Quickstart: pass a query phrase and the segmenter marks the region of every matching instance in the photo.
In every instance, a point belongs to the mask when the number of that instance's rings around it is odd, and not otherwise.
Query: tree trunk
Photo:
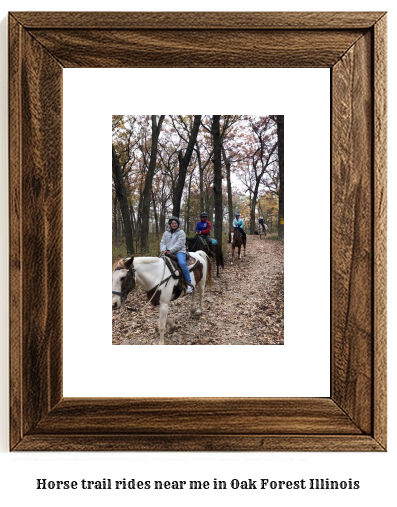
[[[188,188],[187,196],[186,215],[186,219],[185,230],[186,236],[188,236],[190,232],[190,208],[191,188],[193,172],[194,171],[191,171]]]
[[[113,239],[114,243],[118,243],[119,240],[118,237],[117,214],[117,195],[115,191],[113,198],[112,199],[112,213],[113,223],[112,227],[113,231]]]
[[[179,217],[182,197],[187,171],[191,158],[196,141],[201,121],[201,115],[195,115],[193,125],[192,131],[190,135],[188,145],[186,149],[185,155],[182,154],[182,150],[178,152],[179,170],[178,180],[173,196],[173,216]]]
[[[158,220],[157,205],[155,196],[153,190],[152,193],[152,197],[153,211],[155,222],[155,227],[156,237],[158,240],[159,236],[159,225]]]
[[[254,234],[256,226],[256,218],[255,213],[256,207],[258,200],[259,187],[260,181],[260,177],[256,179],[256,181],[255,186],[252,195],[251,205],[250,230],[250,234]]]
[[[213,152],[214,174],[214,182],[213,187],[214,197],[215,219],[214,235],[222,249],[222,183],[221,160],[221,146],[220,123],[220,115],[213,115],[212,130],[214,153]]]
[[[199,183],[200,203],[200,212],[204,212],[204,181],[203,183],[204,167],[202,166],[200,150],[198,144],[197,145],[196,150],[199,169]]]
[[[278,235],[280,239],[284,239],[284,115],[277,115],[277,124],[278,146],[279,170],[280,185],[279,194],[279,200],[278,223]]]
[[[208,218],[209,222],[213,225],[214,219],[213,215],[214,199],[213,193],[211,191],[211,195],[206,194],[205,204],[204,209],[207,210]]]
[[[127,196],[121,168],[119,158],[112,144],[112,174],[115,187],[116,194],[120,204],[120,208],[122,215],[125,233],[127,253],[129,255],[134,253],[132,231]]]
[[[233,201],[232,197],[231,176],[231,165],[230,160],[226,155],[225,149],[224,148],[222,144],[222,149],[223,159],[225,163],[226,168],[227,182],[228,202],[229,224],[229,229],[231,229],[233,225]]]
[[[162,123],[164,119],[165,115],[160,115],[158,125],[156,115],[151,115],[152,127],[151,152],[149,165],[145,180],[145,184],[142,197],[142,210],[141,233],[141,251],[147,251],[148,247],[149,219],[152,187],[153,178],[155,171],[157,159],[158,141]]]

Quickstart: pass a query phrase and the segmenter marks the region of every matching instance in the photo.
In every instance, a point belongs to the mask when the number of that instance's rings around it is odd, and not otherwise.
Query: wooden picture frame
[[[10,450],[22,451],[384,451],[386,447],[386,14],[381,12],[357,13],[214,13],[153,13],[15,12],[9,14],[10,237]],[[331,69],[331,193],[331,396],[324,398],[62,398],[62,68],[66,67],[325,67]],[[315,118],[306,118],[309,133],[315,126]]]

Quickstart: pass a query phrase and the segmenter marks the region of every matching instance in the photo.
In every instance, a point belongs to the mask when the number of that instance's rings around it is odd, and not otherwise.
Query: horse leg
[[[203,298],[205,290],[205,280],[206,278],[203,273],[203,278],[199,283],[197,289],[198,287],[199,293],[199,307],[200,308],[196,309],[196,314],[197,316],[202,315],[202,306]]]
[[[232,256],[231,265],[235,264],[234,263],[234,248],[232,245]]]
[[[159,328],[160,338],[159,345],[164,345],[164,336],[167,320],[167,318],[169,306],[167,303],[160,303],[159,312]]]
[[[240,261],[241,257],[241,245],[239,245],[238,250],[238,258]]]
[[[169,328],[170,333],[174,333],[173,332],[175,329],[175,319],[172,317],[167,317],[166,322],[166,326],[170,327]]]
[[[195,293],[197,289],[197,285],[195,289],[191,294],[190,305],[190,313],[192,317],[195,313]]]

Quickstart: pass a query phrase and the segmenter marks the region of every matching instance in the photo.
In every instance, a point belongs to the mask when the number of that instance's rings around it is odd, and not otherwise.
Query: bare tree
[[[230,158],[227,157],[226,152],[224,146],[224,144],[222,144],[222,151],[223,159],[225,164],[226,170],[227,185],[228,203],[229,225],[229,229],[231,229],[233,224],[233,200],[232,196],[231,177],[231,163]]]
[[[157,124],[157,116],[156,115],[152,115],[151,118],[152,128],[151,149],[150,160],[148,170],[146,175],[145,184],[143,191],[142,198],[141,214],[142,218],[141,227],[141,249],[144,251],[148,249],[149,218],[150,210],[151,197],[152,183],[157,161],[158,141],[161,128],[165,115],[161,115]]]
[[[194,147],[196,142],[201,120],[201,115],[195,115],[194,118],[192,129],[189,136],[186,150],[184,156],[182,149],[178,153],[179,169],[179,173],[177,182],[175,190],[173,197],[173,215],[179,217],[181,205],[181,201],[188,167],[191,159]],[[179,135],[182,136],[182,134],[176,129]]]
[[[213,145],[214,181],[213,185],[215,216],[215,223],[214,234],[222,249],[222,226],[223,218],[222,195],[222,178],[221,155],[221,147],[222,143],[220,129],[220,115],[213,115],[212,129]]]
[[[112,173],[115,189],[116,195],[119,202],[123,220],[126,241],[127,255],[134,253],[132,231],[128,203],[127,195],[126,191],[120,163],[119,158],[113,145],[112,146]]]
[[[278,147],[279,170],[280,180],[279,200],[278,229],[278,235],[280,239],[284,239],[284,115],[277,115],[277,125]]]

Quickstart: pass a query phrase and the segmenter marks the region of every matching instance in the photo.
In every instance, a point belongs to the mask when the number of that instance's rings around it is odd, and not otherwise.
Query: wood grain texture
[[[386,390],[378,387],[387,385],[387,359],[386,355],[387,347],[386,339],[387,333],[387,302],[386,298],[387,288],[387,180],[387,45],[387,20],[384,16],[374,25],[374,44],[375,48],[374,59],[374,177],[373,187],[374,197],[374,224],[373,228],[374,242],[373,282],[374,286],[374,390],[375,394],[374,407],[374,437],[385,447],[387,439],[387,428],[386,421],[387,401]]]
[[[10,47],[17,45],[19,52],[14,54],[16,58],[11,71],[15,83],[10,90],[11,117],[10,144],[10,168],[12,176],[10,183],[10,193],[13,197],[10,206],[12,243],[10,253],[10,270],[13,282],[11,288],[11,322],[19,322],[12,330],[12,374],[19,380],[11,384],[12,421],[19,417],[21,426],[12,438],[20,431],[25,434],[31,431],[39,421],[62,396],[62,348],[60,339],[62,335],[62,109],[62,67],[25,31],[10,23]],[[19,338],[14,337],[14,329],[19,331]],[[18,348],[14,351],[14,342]]]
[[[317,435],[338,434],[352,434],[359,435],[363,433],[341,409],[328,399],[292,398],[285,403],[286,399],[212,398],[167,398],[138,398],[136,399],[63,399],[36,427],[33,434],[75,434],[88,433],[92,435],[102,435],[115,433],[128,435],[169,434],[175,435],[182,434],[243,435],[257,434],[280,435],[280,427],[284,435],[290,434],[309,435],[313,432]]]
[[[10,437],[11,447],[21,440],[24,434],[22,426],[23,417],[22,412],[23,405],[22,396],[23,369],[21,364],[23,343],[22,330],[22,245],[21,173],[22,163],[21,151],[22,145],[21,98],[19,92],[21,72],[22,48],[21,49],[22,27],[10,17],[9,24],[9,94],[10,98],[9,109],[9,212],[10,219],[9,226],[9,256],[10,284],[9,288],[10,314],[10,408]]]
[[[205,30],[230,29],[287,30],[318,29],[335,30],[355,30],[370,29],[385,13],[381,12],[250,12],[149,12],[13,12],[12,15],[27,29],[35,28],[56,29],[71,29],[78,28],[84,30],[103,28],[123,29],[134,30],[138,29]]]
[[[48,450],[275,451],[381,451],[386,449],[386,244],[386,60],[385,15],[381,13],[200,13],[89,13],[12,13],[9,20],[10,34],[10,342],[10,449],[22,451]],[[327,66],[332,69],[332,336],[331,398],[150,399],[62,399],[62,277],[58,266],[62,266],[62,67],[105,67],[118,66],[246,67],[251,66]]]
[[[372,94],[371,35],[370,32],[360,39],[334,67],[332,74],[333,111],[332,124],[332,312],[333,363],[334,373],[332,388],[332,398],[369,434],[372,429],[372,407],[370,402],[373,382],[372,363],[372,313],[373,309],[372,290],[372,141],[373,136],[371,99]],[[364,399],[369,401],[365,404],[356,402]]]
[[[69,433],[62,435],[27,435],[15,449],[17,451],[67,451],[71,452],[108,451],[120,452],[125,451],[143,451],[174,452],[178,451],[191,452],[311,452],[360,452],[379,451],[383,450],[371,436],[341,435],[330,435],[318,436],[314,434],[308,435],[278,435],[268,436],[263,434],[257,435],[209,435],[197,433],[196,435],[175,435],[171,434],[163,435],[157,433],[149,435],[129,435],[119,434],[95,436],[88,434],[74,435]]]
[[[69,29],[65,31],[53,30],[31,30],[30,33],[65,67],[172,67],[176,68],[187,67],[201,68],[206,67],[241,67],[250,68],[273,67],[330,67],[351,46],[362,36],[362,31],[304,31],[215,30],[211,31],[197,30],[84,30],[75,30]]]

